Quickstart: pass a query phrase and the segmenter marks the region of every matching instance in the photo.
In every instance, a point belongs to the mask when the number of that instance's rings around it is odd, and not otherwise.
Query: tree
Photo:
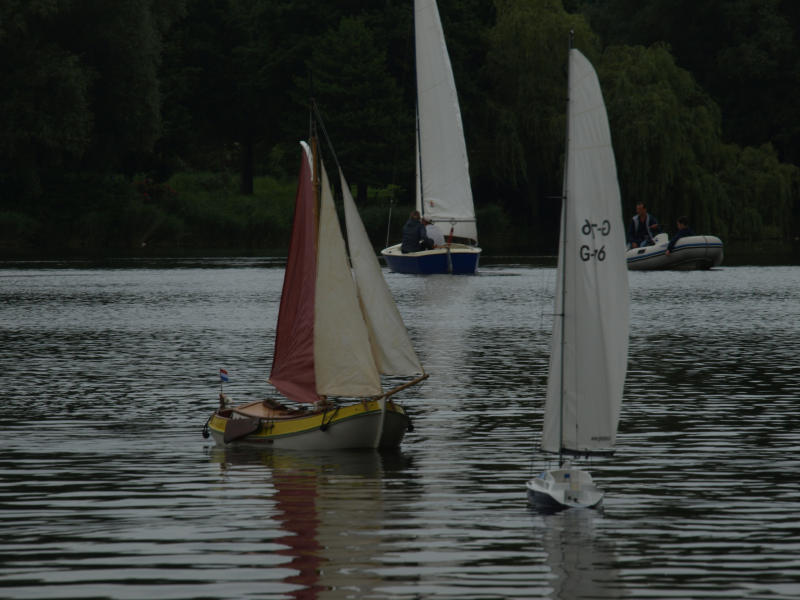
[[[703,202],[703,198],[686,196],[686,183],[693,176],[696,164],[714,170],[715,153],[720,142],[720,117],[718,108],[699,87],[689,73],[677,67],[665,45],[657,45],[649,48],[620,46],[609,47],[605,52],[599,69],[609,115],[624,202],[632,212],[636,201],[644,200],[664,221],[671,222],[681,214],[691,215],[697,226],[700,213],[689,206],[694,202]]]
[[[757,148],[722,143],[720,110],[688,72],[678,67],[664,44],[657,44],[648,48],[616,46],[607,49],[600,64],[600,74],[609,115],[624,203],[632,212],[635,201],[644,200],[670,230],[678,216],[687,214],[698,231],[711,231],[725,238],[745,240],[764,239],[789,239],[793,198],[797,195],[799,169],[794,166],[780,163],[776,150],[768,145]]]
[[[489,47],[486,63],[488,87],[496,92],[488,97],[488,121],[485,142],[489,147],[481,152],[490,163],[497,190],[514,219],[528,228],[544,227],[550,244],[554,243],[559,204],[549,198],[560,194],[564,143],[566,99],[566,81],[565,70],[570,31],[575,31],[575,45],[590,57],[597,56],[595,37],[582,17],[566,13],[559,0],[545,0],[533,3],[522,0],[496,0],[497,22],[489,33]]]
[[[297,78],[298,88],[307,90],[307,95],[315,98],[322,113],[340,162],[350,181],[358,186],[357,200],[364,205],[368,185],[383,186],[392,180],[398,161],[411,163],[414,149],[413,134],[414,130],[410,107],[403,106],[401,90],[387,71],[386,50],[376,42],[376,37],[363,17],[344,17],[338,27],[321,38],[314,48],[308,67],[311,73],[312,89],[308,91],[307,79]]]
[[[161,57],[161,36],[171,9],[179,15],[183,0],[161,1],[157,19],[150,7],[154,0],[121,0],[111,3],[100,0],[74,1],[61,13],[56,33],[61,45],[80,57],[82,62],[93,75],[90,98],[94,123],[92,143],[84,157],[83,168],[102,171],[121,171],[131,175],[138,170],[161,134],[161,102],[158,69]]]
[[[691,71],[700,84],[720,106],[723,114],[723,135],[726,140],[745,145],[759,145],[773,139],[784,160],[800,161],[800,115],[791,100],[800,94],[800,40],[796,34],[799,24],[797,3],[784,0],[709,0],[702,2],[687,0],[584,0],[582,4],[592,24],[608,44],[649,45],[659,42],[667,42],[679,66]]]
[[[91,71],[76,54],[60,45],[52,33],[63,10],[56,1],[27,2],[16,0],[0,4],[0,52],[4,57],[0,64],[0,78],[3,90],[0,100],[0,183],[11,193],[3,194],[3,204],[11,203],[37,196],[41,191],[41,169],[56,167],[82,156],[90,146],[94,119],[91,109],[90,89],[94,78]]]
[[[309,0],[190,0],[187,17],[170,35],[163,77],[167,83],[167,92],[173,101],[168,114],[171,127],[164,144],[168,152],[181,156],[196,167],[223,170],[233,166],[240,172],[240,188],[243,193],[251,194],[257,146],[267,150],[282,140],[287,131],[298,130],[306,120],[304,105],[298,105],[290,93],[293,76],[304,71],[304,64],[316,39],[327,27],[335,7],[323,12],[317,4]]]

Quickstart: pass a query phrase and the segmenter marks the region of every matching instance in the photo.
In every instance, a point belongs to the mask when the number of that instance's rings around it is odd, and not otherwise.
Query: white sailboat
[[[301,449],[387,448],[399,446],[411,422],[402,407],[391,400],[394,394],[426,378],[380,268],[343,174],[340,169],[350,262],[348,258],[325,167],[315,151],[316,143],[304,143],[292,233],[276,330],[272,368],[269,381],[294,407],[272,398],[231,407],[226,396],[220,393],[220,407],[208,419],[203,435],[210,434],[219,445],[244,444],[266,447]],[[390,390],[383,390],[381,374],[414,378]]]
[[[381,252],[390,268],[396,272],[422,274],[444,273],[471,274],[476,271],[481,251],[479,247],[465,140],[456,88],[438,9],[435,0],[414,0],[415,46],[417,89],[416,208],[424,218],[440,228],[445,238],[445,244],[432,249],[403,253],[401,243],[386,248]]]
[[[569,50],[567,142],[554,322],[541,448],[544,452],[558,455],[559,468],[544,471],[526,482],[531,502],[552,507],[597,507],[605,494],[595,484],[589,472],[572,465],[568,457],[612,454],[614,450],[626,370],[629,327],[629,299],[624,228],[615,162],[607,116],[599,81],[592,65],[577,49]]]

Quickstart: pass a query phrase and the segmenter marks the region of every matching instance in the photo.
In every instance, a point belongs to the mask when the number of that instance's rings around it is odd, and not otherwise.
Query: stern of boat
[[[588,472],[575,468],[544,471],[527,482],[526,486],[531,504],[544,509],[589,508],[596,508],[600,506],[604,497],[604,492],[595,485],[591,476]]]
[[[391,271],[398,273],[423,275],[432,274],[475,274],[477,270],[481,252],[481,248],[462,244],[452,244],[447,247],[436,248],[419,252],[403,253],[399,244],[382,249],[381,254]]]

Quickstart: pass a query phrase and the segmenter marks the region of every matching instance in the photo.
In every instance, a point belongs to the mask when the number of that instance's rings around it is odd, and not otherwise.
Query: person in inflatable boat
[[[664,254],[669,255],[674,250],[675,244],[680,238],[695,235],[689,224],[688,218],[686,216],[682,216],[677,219],[677,224],[678,232],[672,237]]]
[[[657,219],[652,215],[647,212],[644,202],[638,202],[636,206],[636,215],[634,215],[628,231],[628,242],[629,248],[635,248],[655,244],[654,238],[659,232],[659,225]]]

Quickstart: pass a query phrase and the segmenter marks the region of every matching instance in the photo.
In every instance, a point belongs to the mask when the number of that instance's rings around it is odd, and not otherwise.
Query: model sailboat
[[[629,322],[629,302],[624,230],[615,162],[605,105],[596,72],[588,60],[576,49],[569,50],[567,142],[554,322],[541,448],[545,452],[558,455],[559,468],[545,471],[527,482],[528,493],[534,503],[557,507],[597,507],[605,495],[594,483],[589,473],[573,465],[566,457],[611,454],[614,449],[626,371]]]
[[[440,273],[471,274],[476,271],[481,250],[477,245],[477,231],[464,134],[455,83],[439,14],[435,0],[414,0],[416,74],[417,85],[416,208],[424,219],[432,223],[441,230],[445,243],[436,248],[404,253],[400,243],[382,250],[382,254],[391,270],[403,273],[426,274]]]
[[[277,324],[270,383],[287,399],[296,403],[293,409],[272,398],[235,407],[227,407],[227,398],[220,393],[220,408],[210,417],[205,429],[218,444],[248,444],[269,447],[301,449],[397,448],[411,424],[406,412],[390,398],[398,392],[426,378],[380,268],[341,170],[340,174],[350,254],[348,258],[327,174],[313,144],[304,143],[292,233]],[[382,389],[381,374],[415,378],[389,390]]]

